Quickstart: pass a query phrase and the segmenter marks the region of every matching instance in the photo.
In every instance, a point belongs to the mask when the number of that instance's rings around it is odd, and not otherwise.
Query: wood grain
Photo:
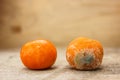
[[[119,33],[120,27],[120,1],[118,0],[103,0],[105,1],[99,0],[34,0],[10,0],[12,1],[5,0],[1,0],[0,7],[0,46],[3,47],[15,47],[20,46],[24,43],[31,40],[42,38],[48,39],[55,43],[55,44],[60,46],[60,45],[64,46],[68,44],[68,42],[75,38],[79,36],[84,36],[96,39],[100,41],[104,46],[115,47],[120,47],[120,31]],[[12,26],[20,26],[21,30],[19,34],[17,33],[13,33],[11,30]]]
[[[100,68],[96,70],[90,71],[81,71],[73,69],[69,66],[66,60],[65,55],[65,49],[64,47],[62,48],[58,48],[58,55],[57,60],[53,67],[49,69],[45,70],[30,70],[25,67],[24,66],[20,60],[19,55],[19,49],[12,50],[14,49],[8,50],[1,50],[0,53],[0,79],[3,80],[35,80],[67,80],[107,80],[105,79],[112,80],[120,80],[120,57],[119,59],[120,53],[120,49],[118,48],[104,48],[105,50],[103,61],[103,62]]]

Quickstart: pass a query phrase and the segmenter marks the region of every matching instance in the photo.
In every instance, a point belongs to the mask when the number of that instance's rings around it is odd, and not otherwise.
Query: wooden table
[[[102,66],[98,69],[93,71],[79,71],[71,68],[68,64],[65,57],[65,48],[58,48],[58,55],[57,60],[53,67],[49,69],[45,70],[30,70],[23,66],[23,65],[20,60],[19,55],[19,49],[0,50],[0,80],[120,80],[120,48],[105,48],[105,54],[103,60]]]

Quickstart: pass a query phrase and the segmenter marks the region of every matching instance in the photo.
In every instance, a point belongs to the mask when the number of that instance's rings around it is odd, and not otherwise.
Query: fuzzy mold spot
[[[77,67],[81,67],[86,64],[88,65],[92,63],[94,61],[94,57],[93,50],[91,49],[87,50],[89,49],[84,50],[86,49],[83,50],[79,52],[81,53],[76,54],[74,61],[77,66]]]

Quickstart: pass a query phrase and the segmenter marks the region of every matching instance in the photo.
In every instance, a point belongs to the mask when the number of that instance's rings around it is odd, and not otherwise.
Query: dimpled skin
[[[20,57],[22,62],[27,68],[32,69],[44,69],[49,68],[53,65],[55,61],[57,56],[57,52],[56,49],[52,43],[46,40],[35,40],[30,42],[29,42],[22,46],[20,53]]]
[[[73,68],[81,70],[92,70],[100,67],[101,63],[102,63],[103,53],[103,49],[102,45],[98,41],[87,38],[81,37],[74,39],[68,46],[66,52],[66,58],[68,62]]]

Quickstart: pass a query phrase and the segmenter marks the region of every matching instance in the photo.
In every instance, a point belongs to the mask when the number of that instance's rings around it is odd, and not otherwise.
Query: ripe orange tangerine
[[[101,43],[96,40],[91,39],[82,37],[79,37],[75,39],[68,45],[66,52],[66,58],[68,62],[73,68],[81,70],[90,70],[95,69],[99,67],[100,67],[101,63],[102,63],[103,53],[103,48],[101,44]]]
[[[50,41],[44,40],[36,40],[29,42],[22,46],[20,53],[20,57],[22,62],[27,68],[32,69],[44,69],[49,68],[55,63],[57,55],[57,52],[55,47]]]

